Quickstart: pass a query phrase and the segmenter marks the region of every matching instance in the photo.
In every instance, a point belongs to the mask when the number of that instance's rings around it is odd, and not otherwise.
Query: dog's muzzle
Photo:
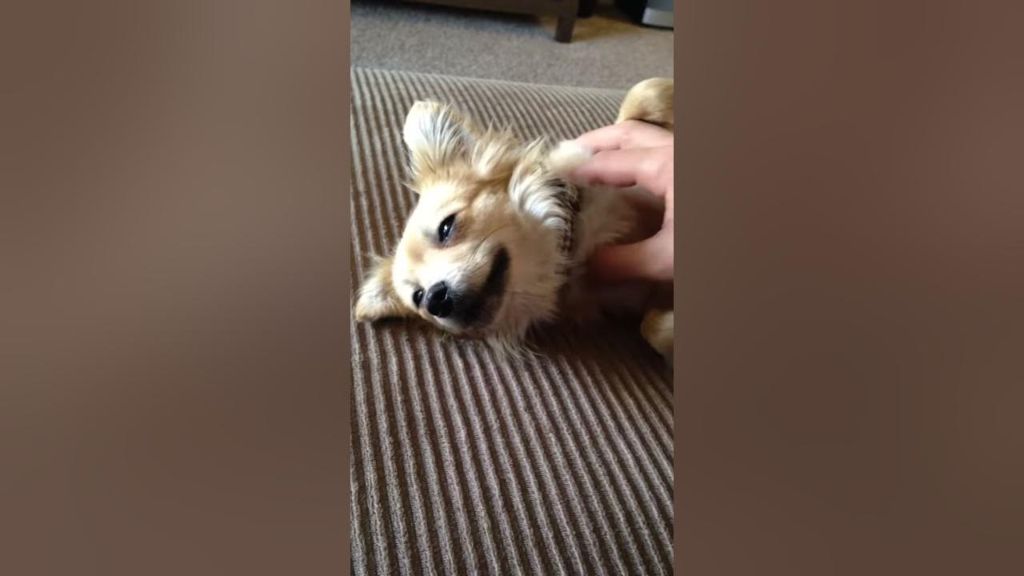
[[[446,320],[460,326],[469,328],[485,325],[491,321],[501,304],[507,285],[511,259],[508,250],[503,246],[499,246],[493,257],[491,267],[482,286],[472,290],[455,290],[445,282],[438,282],[430,288],[424,298],[427,311],[436,318]]]

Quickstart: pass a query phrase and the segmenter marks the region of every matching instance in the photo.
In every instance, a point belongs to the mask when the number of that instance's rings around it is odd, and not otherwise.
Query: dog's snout
[[[453,311],[454,305],[446,283],[442,282],[438,282],[429,288],[426,295],[426,307],[428,312],[432,315],[439,318],[444,318],[450,315]]]

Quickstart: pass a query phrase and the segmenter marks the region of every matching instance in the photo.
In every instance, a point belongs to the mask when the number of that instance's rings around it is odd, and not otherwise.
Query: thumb
[[[597,249],[590,260],[590,272],[599,279],[606,281],[619,281],[637,279],[667,281],[673,279],[673,254],[672,237],[663,229],[654,236],[633,244],[608,246]]]

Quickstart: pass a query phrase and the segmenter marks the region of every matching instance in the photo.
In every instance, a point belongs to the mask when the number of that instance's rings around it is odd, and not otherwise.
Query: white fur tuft
[[[587,161],[594,154],[591,150],[575,140],[566,140],[559,143],[548,155],[548,161],[549,169],[558,176],[564,178],[571,172]]]

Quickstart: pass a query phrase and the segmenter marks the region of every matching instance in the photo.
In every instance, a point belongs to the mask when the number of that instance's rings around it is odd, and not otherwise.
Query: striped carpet
[[[672,565],[673,389],[660,363],[631,326],[593,328],[585,333],[568,327],[538,336],[535,357],[515,359],[498,356],[481,343],[450,338],[412,322],[353,324],[352,503],[352,574],[409,575],[434,574],[670,574]],[[369,254],[383,254],[395,244],[415,197],[401,186],[404,154],[400,140],[402,121],[413,100],[431,97],[453,102],[477,118],[510,124],[521,135],[566,138],[613,121],[622,92],[541,86],[354,68],[352,106],[353,193],[352,216],[354,279],[366,273]]]

